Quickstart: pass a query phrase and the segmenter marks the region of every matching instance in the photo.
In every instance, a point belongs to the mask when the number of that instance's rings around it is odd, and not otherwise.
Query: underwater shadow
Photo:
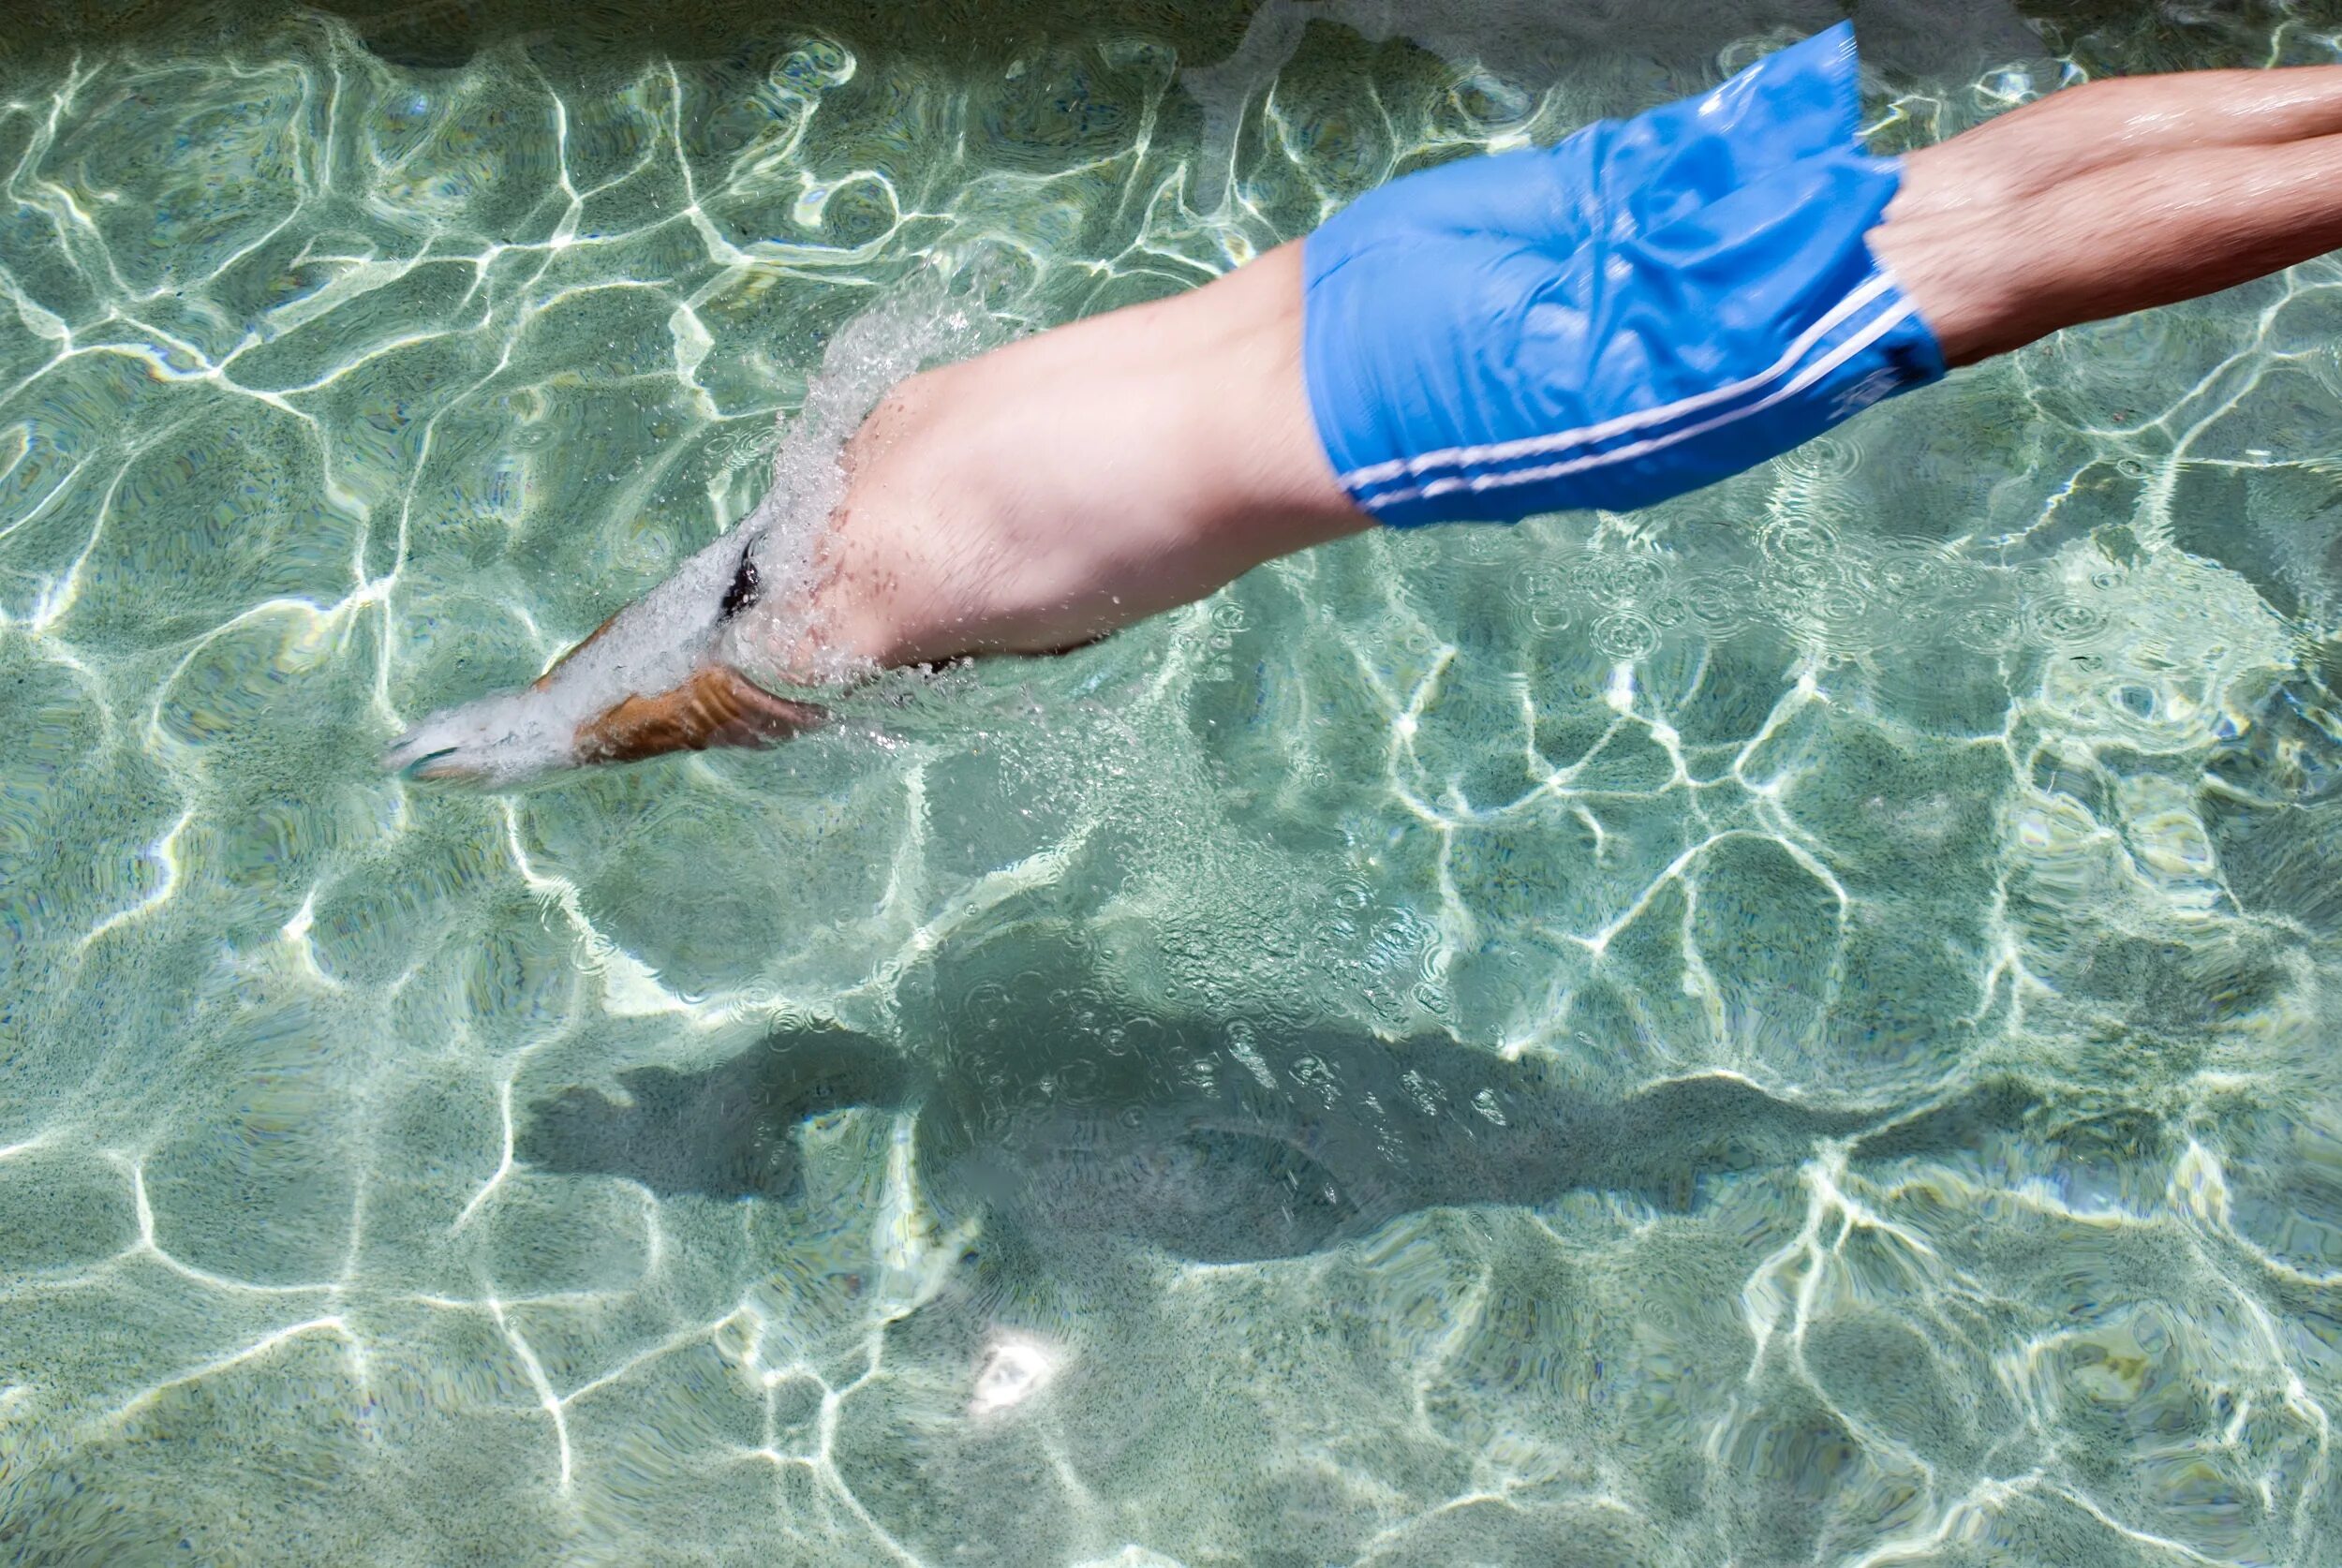
[[[947,1217],[981,1215],[989,1242],[1044,1255],[1149,1249],[1202,1264],[1288,1257],[1335,1247],[1408,1213],[1435,1207],[1543,1204],[1573,1190],[1613,1192],[1668,1213],[1692,1210],[1719,1178],[1801,1163],[1823,1139],[1878,1141],[1881,1155],[1973,1139],[2021,1117],[2033,1097],[2017,1085],[1987,1084],[1914,1120],[1909,1111],[1820,1110],[1774,1096],[1742,1078],[1714,1073],[1660,1083],[1621,1101],[1592,1101],[1542,1058],[1508,1059],[1440,1032],[1392,1042],[1355,1028],[1277,1022],[1272,1016],[1158,1017],[1115,1000],[1066,942],[1022,934],[986,942],[968,959],[938,958],[922,1005],[906,1010],[903,1044],[828,1026],[783,1030],[704,1072],[649,1067],[620,1074],[623,1100],[574,1086],[531,1104],[515,1152],[540,1170],[623,1176],[662,1194],[792,1202],[799,1194],[798,1127],[809,1118],[854,1107],[914,1113],[920,1179]]]

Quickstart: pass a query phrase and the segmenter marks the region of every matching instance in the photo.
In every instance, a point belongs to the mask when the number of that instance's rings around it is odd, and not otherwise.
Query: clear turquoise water
[[[527,675],[756,502],[771,441],[837,328],[933,259],[1030,324],[1193,285],[1402,166],[1655,101],[1835,12],[1719,5],[1634,14],[1272,3],[1255,15],[1060,17],[691,15],[628,31],[597,8],[433,49],[437,12],[117,24],[20,44],[0,129],[0,1554],[16,1562],[2311,1564],[2342,1559],[2332,1413],[2342,1396],[2342,1105],[2335,1093],[2342,271],[2327,260],[2201,304],[2066,334],[1662,512],[1359,540],[1259,571],[1211,600],[1061,662],[1008,666],[777,753],[686,760],[485,796],[406,786],[373,761],[403,721]],[[2067,7],[1860,12],[1887,141],[1953,130],[2061,73],[2335,56],[2330,17]]]

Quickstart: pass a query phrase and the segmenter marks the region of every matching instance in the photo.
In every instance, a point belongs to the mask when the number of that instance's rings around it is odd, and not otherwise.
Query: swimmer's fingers
[[[579,727],[574,754],[579,762],[631,762],[680,750],[761,747],[777,743],[822,722],[826,716],[819,707],[772,696],[726,664],[703,666],[679,687],[653,696],[632,695]]]
[[[384,768],[418,779],[452,780],[494,787],[517,783],[570,762],[568,738],[532,690],[497,694],[439,711],[409,729],[388,747],[381,760]]]
[[[394,742],[382,758],[384,767],[411,778],[497,788],[517,785],[562,768],[601,762],[630,762],[680,750],[771,745],[818,724],[827,716],[818,707],[772,696],[724,664],[704,665],[678,687],[655,695],[629,695],[574,729],[560,720],[539,687],[491,697],[433,715]]]

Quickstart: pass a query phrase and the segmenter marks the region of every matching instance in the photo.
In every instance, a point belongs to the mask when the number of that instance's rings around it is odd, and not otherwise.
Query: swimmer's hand
[[[384,753],[384,767],[415,778],[506,787],[555,770],[600,762],[629,762],[678,750],[771,745],[823,721],[822,709],[772,695],[743,675],[725,657],[726,626],[752,601],[754,535],[739,528],[700,553],[659,587],[616,614],[527,688],[442,710],[406,732]]]
[[[544,684],[558,678],[559,664],[535,686],[440,711],[405,733],[384,753],[384,767],[413,778],[496,787],[516,784],[546,772],[586,764],[637,761],[675,751],[772,745],[822,722],[822,709],[770,695],[726,664],[701,666],[675,688],[650,696],[632,692],[577,725],[562,723],[536,704]]]

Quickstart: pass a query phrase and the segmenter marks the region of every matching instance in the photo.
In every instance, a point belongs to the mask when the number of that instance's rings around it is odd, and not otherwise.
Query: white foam
[[[925,366],[968,357],[1005,336],[1001,323],[963,296],[955,297],[938,273],[928,271],[847,323],[833,338],[795,419],[786,424],[774,457],[771,488],[740,529],[749,535],[763,591],[758,606],[728,628],[725,654],[741,669],[767,680],[835,685],[876,673],[824,651],[811,601],[823,575],[819,548],[846,489],[840,457],[847,443],[889,390]]]

